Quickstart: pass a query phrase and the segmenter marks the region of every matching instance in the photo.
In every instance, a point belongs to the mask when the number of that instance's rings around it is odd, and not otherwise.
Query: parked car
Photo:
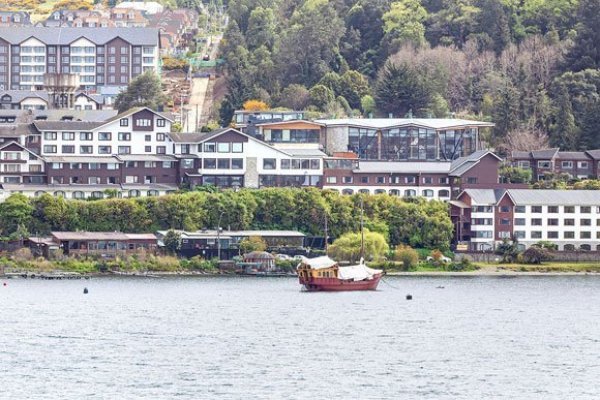
[[[203,61],[208,61],[210,60],[210,56],[207,54],[206,53],[203,57]]]
[[[286,261],[293,260],[291,259],[293,258],[286,254],[278,254],[277,253],[276,258],[280,260]]]
[[[438,261],[446,264],[451,262],[452,260],[449,258],[445,256],[442,256]],[[428,256],[426,259],[426,261],[435,261],[433,257],[432,256]]]
[[[293,257],[293,260],[300,262],[302,262],[308,259],[307,257],[301,255],[297,255]]]

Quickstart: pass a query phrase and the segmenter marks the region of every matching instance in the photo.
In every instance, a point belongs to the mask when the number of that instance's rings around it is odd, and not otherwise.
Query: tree
[[[502,182],[507,183],[530,183],[532,178],[532,174],[531,169],[525,169],[517,167],[509,166],[503,166],[500,170],[500,175]]]
[[[573,44],[565,58],[564,69],[576,72],[586,69],[600,69],[600,0],[580,0],[577,15],[577,19],[579,22],[577,29],[577,33]]]
[[[496,254],[501,255],[502,257],[502,262],[511,263],[516,261],[519,251],[518,246],[516,241],[512,242],[505,238],[502,243],[497,246],[496,250]]]
[[[573,113],[572,104],[567,90],[564,86],[560,86],[557,99],[556,100],[556,121],[553,127],[551,138],[552,144],[564,150],[573,150],[577,148],[577,141],[579,136]]]
[[[408,42],[414,45],[419,45],[425,42],[425,28],[423,23],[426,19],[428,15],[426,10],[421,4],[420,0],[401,0],[391,3],[389,11],[383,14],[382,18],[384,22],[384,31],[388,42],[394,43],[398,47],[402,44]]]
[[[352,109],[358,109],[361,105],[361,98],[369,93],[369,85],[367,80],[363,75],[356,71],[348,71],[341,76],[341,82],[340,95],[345,98]]]
[[[94,7],[92,1],[86,0],[61,0],[53,5],[52,11],[63,10],[90,10]]]
[[[508,18],[502,3],[500,0],[482,0],[480,6],[481,11],[478,16],[479,31],[485,34],[491,43],[491,48],[498,56],[510,42],[511,36]]]
[[[269,108],[268,104],[260,100],[252,99],[245,101],[243,105],[243,109],[247,111],[261,111],[268,110]]]
[[[348,232],[336,239],[328,248],[328,254],[337,260],[349,261],[353,263],[359,260],[361,252],[361,233]],[[364,235],[364,254],[366,260],[378,260],[384,257],[389,248],[387,242],[382,234],[365,230]]]
[[[265,251],[267,248],[267,243],[262,237],[258,236],[251,236],[240,241],[239,246],[239,251],[244,254],[255,251]]]
[[[258,6],[251,11],[248,22],[248,27],[246,33],[247,43],[249,49],[254,49],[264,45],[271,50],[275,41],[275,14],[271,8],[265,8]]]
[[[530,126],[523,127],[519,127],[508,132],[503,142],[507,151],[530,151],[550,148],[549,138],[547,134],[541,130]]]
[[[1,234],[7,236],[17,231],[19,227],[27,227],[32,219],[33,208],[30,203],[28,198],[22,194],[13,194],[7,198],[4,202],[0,203],[0,222],[1,220],[0,229]]]
[[[327,87],[321,84],[317,84],[310,89],[309,93],[310,103],[316,107],[320,110],[324,110],[328,104],[334,101],[334,95],[332,91]]]
[[[432,91],[427,81],[418,73],[411,68],[405,63],[397,64],[389,61],[380,74],[376,84],[375,93],[376,102],[380,111],[392,114],[396,117],[404,117],[410,110],[417,115],[423,114],[430,104],[432,96]]]
[[[373,97],[369,95],[366,95],[361,98],[361,108],[364,116],[368,116],[374,114],[374,113],[376,109],[376,105],[375,101]]]
[[[414,267],[418,264],[419,258],[418,252],[409,246],[403,245],[401,244],[396,247],[394,254],[394,259],[403,263],[404,270],[408,270]]]
[[[523,252],[522,256],[524,261],[529,264],[540,264],[545,261],[552,259],[552,255],[550,253],[547,248],[539,246],[533,245]]]
[[[128,110],[134,107],[147,107],[156,110],[161,108],[166,101],[166,97],[163,93],[159,75],[152,71],[147,71],[133,79],[125,91],[119,93],[115,100],[115,106],[120,113]]]
[[[309,92],[303,85],[295,84],[291,84],[282,91],[281,97],[279,103],[281,106],[289,108],[293,110],[304,110],[310,102],[310,96]]]
[[[338,15],[331,2],[323,0],[305,0],[302,5],[295,9],[286,27],[282,32],[276,54],[276,63],[282,85],[286,86],[290,83],[299,83],[311,88],[325,73],[331,70],[339,70],[339,44],[345,28],[343,22]]]
[[[180,233],[173,230],[169,230],[165,235],[163,239],[163,244],[164,242],[165,247],[169,253],[174,254],[178,252],[181,248],[182,239]]]

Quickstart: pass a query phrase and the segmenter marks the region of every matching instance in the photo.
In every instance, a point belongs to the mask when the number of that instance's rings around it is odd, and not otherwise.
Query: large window
[[[270,170],[276,169],[276,159],[272,158],[266,158],[264,159],[263,160],[263,169]]]

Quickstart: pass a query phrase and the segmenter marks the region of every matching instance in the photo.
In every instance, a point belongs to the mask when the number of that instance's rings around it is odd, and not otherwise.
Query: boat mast
[[[328,246],[328,221],[327,214],[325,214],[324,235],[325,242],[324,244],[325,254],[327,254]]]
[[[361,259],[364,259],[364,202],[363,197],[361,194],[360,201],[361,208],[360,221],[361,241],[361,246],[360,253]]]

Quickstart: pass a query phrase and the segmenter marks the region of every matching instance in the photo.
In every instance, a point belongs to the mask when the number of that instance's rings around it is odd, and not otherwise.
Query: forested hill
[[[490,140],[497,145],[502,144],[515,149],[530,149],[552,145],[567,149],[600,148],[600,0],[312,0],[230,0],[228,4],[230,22],[221,47],[229,91],[221,105],[221,123],[228,123],[234,111],[250,98],[262,100],[270,106],[313,110],[331,117],[359,114],[402,117],[410,113],[415,116],[438,116],[460,115],[494,121],[497,125]]]

